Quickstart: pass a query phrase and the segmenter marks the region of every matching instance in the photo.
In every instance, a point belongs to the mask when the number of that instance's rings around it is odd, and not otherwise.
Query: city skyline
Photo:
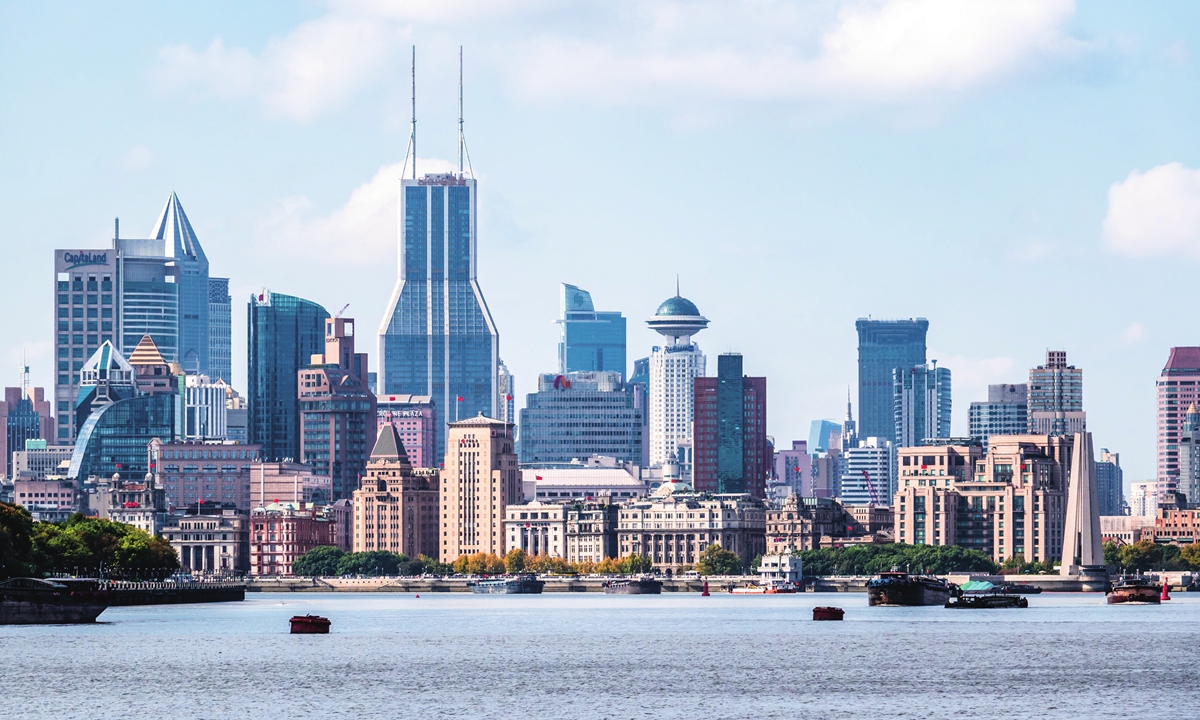
[[[1033,23],[1075,50],[1057,55],[1026,41],[990,65],[973,55],[959,65],[984,69],[957,82],[935,73],[887,88],[888,101],[836,97],[828,110],[813,109],[833,91],[768,85],[755,97],[690,80],[665,108],[640,84],[625,92],[591,73],[579,87],[608,89],[589,102],[555,79],[489,60],[502,49],[469,19],[446,40],[447,18],[388,17],[379,52],[395,61],[418,44],[418,115],[422,125],[420,171],[454,170],[457,44],[466,45],[466,120],[480,177],[481,284],[506,339],[502,352],[523,396],[555,361],[554,299],[560,281],[585,286],[627,317],[644,318],[681,275],[684,292],[712,319],[706,349],[744,352],[773,383],[768,430],[782,447],[806,436],[811,419],[840,416],[845,387],[854,383],[852,322],[857,316],[930,318],[929,357],[955,371],[954,435],[965,435],[968,403],[985,400],[987,384],[1020,383],[1048,348],[1063,348],[1089,375],[1084,405],[1097,442],[1118,451],[1131,481],[1155,474],[1154,382],[1171,347],[1199,344],[1178,332],[1183,315],[1157,307],[1138,289],[1184,281],[1192,266],[1137,255],[1187,256],[1187,232],[1130,242],[1128,214],[1141,181],[1179,179],[1200,163],[1196,139],[1171,129],[1188,118],[1187,89],[1197,78],[1188,48],[1196,46],[1187,18],[1133,17],[1120,10],[1059,8]],[[33,67],[31,78],[0,103],[0,114],[24,146],[0,142],[12,173],[0,226],[13,262],[27,270],[0,299],[30,310],[6,316],[8,384],[16,384],[20,352],[28,351],[34,386],[53,387],[44,268],[46,248],[105,246],[114,216],[137,218],[175,189],[188,201],[189,218],[236,299],[264,285],[369,319],[386,301],[396,236],[394,191],[407,134],[408,78],[372,65],[336,69],[367,78],[340,95],[319,84],[312,97],[271,81],[268,65],[287,63],[282,47],[304,55],[304,28],[317,32],[345,19],[346,10],[315,7],[269,18],[250,13],[245,30],[230,35],[228,19],[150,9],[138,20],[160,29],[115,53],[119,27],[132,18],[78,7],[11,11],[5,67]],[[976,293],[970,302],[904,293],[919,263],[902,249],[925,246],[975,273],[1010,264],[1006,293]],[[1008,312],[1004,296],[1036,296],[1049,306],[1091,308],[1073,328],[1045,315],[1030,319]],[[640,34],[627,46],[613,41],[613,19],[602,17],[589,41],[633,63],[647,63]],[[245,389],[244,307],[233,303],[234,388]],[[623,261],[619,278],[568,250],[602,242]],[[240,58],[257,70],[243,86],[217,85],[223,61]],[[60,99],[31,94],[50,82],[92,106],[79,115],[61,110]],[[628,335],[629,359],[646,356],[655,338],[636,321]],[[816,16],[806,37],[819,41],[839,32],[838,18]],[[792,368],[801,337],[817,339],[826,350]],[[85,56],[106,58],[75,81],[65,74]],[[535,14],[532,21],[564,38],[579,31]],[[749,202],[747,214],[731,211],[710,186]],[[756,182],[734,188],[725,178],[775,177],[766,194]],[[657,203],[629,202],[657,186],[673,186]],[[575,182],[549,187],[547,172],[574,173]],[[63,193],[75,198],[68,212],[49,210]],[[727,143],[722,160],[695,148]],[[1086,126],[1090,131],[1064,138],[1055,127]],[[770,23],[753,14],[744,27],[761,32]],[[799,331],[781,340],[772,329],[782,322]],[[1169,99],[1156,92],[1163,82],[1179,83]],[[144,107],[142,118],[114,111],[121,106]],[[805,74],[803,63],[783,66],[787,77]],[[244,138],[232,138],[230,122],[246,129]],[[85,22],[56,23],[68,11]],[[745,236],[731,232],[749,217]],[[20,38],[41,37],[42,50]],[[58,35],[38,30],[59,23]],[[81,173],[61,172],[82,161]]]

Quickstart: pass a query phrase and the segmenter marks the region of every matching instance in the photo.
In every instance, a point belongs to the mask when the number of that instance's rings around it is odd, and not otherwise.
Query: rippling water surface
[[[867,608],[865,594],[750,596],[550,594],[538,596],[480,596],[453,594],[253,594],[243,603],[108,609],[94,626],[0,627],[0,717],[7,718],[518,718],[1139,718],[1195,718],[1200,701],[1200,597],[1183,593],[1161,606],[1108,607],[1097,594],[1042,594],[1023,610],[948,610],[941,608]],[[330,635],[289,636],[288,617],[306,612],[328,616],[333,622]],[[830,604],[846,608],[845,622],[812,622],[811,607]]]

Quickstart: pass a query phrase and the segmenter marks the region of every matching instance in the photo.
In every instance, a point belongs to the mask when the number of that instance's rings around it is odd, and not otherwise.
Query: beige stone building
[[[901,448],[899,452],[899,490],[893,503],[896,540],[911,544],[954,545],[980,550],[1000,563],[1020,553],[1026,561],[1049,561],[1061,556],[1067,483],[1072,451],[1072,438],[1065,436],[1028,435],[990,436],[987,455],[976,445]]]
[[[438,557],[440,551],[439,536],[439,499],[438,476],[429,474],[415,475],[394,424],[386,423],[380,427],[359,488],[353,494],[353,526],[352,551],[357,552],[382,550],[402,554],[412,558],[422,555]]]
[[[180,559],[181,568],[194,574],[244,574],[250,570],[249,549],[249,518],[232,506],[221,508],[199,506],[199,514],[170,516],[161,533],[176,551]]]
[[[618,544],[618,531],[620,506],[605,502],[602,497],[601,502],[568,506],[566,514],[566,535],[567,561],[572,562],[592,561],[598,563],[606,558],[619,557]]]
[[[618,551],[621,556],[632,554],[650,557],[656,569],[674,569],[697,562],[701,553],[710,543],[719,543],[721,547],[738,555],[744,567],[748,567],[754,557],[765,552],[765,526],[766,508],[762,501],[748,494],[711,494],[694,492],[690,486],[680,482],[665,482],[648,498],[623,504],[619,511]]]
[[[508,505],[522,502],[521,481],[514,451],[513,424],[479,416],[449,424],[444,467],[440,474],[441,508],[441,561],[451,563],[460,556],[482,552],[502,555],[505,551],[504,521]]]
[[[794,494],[785,499],[781,507],[765,510],[766,553],[771,554],[785,554],[795,550],[808,550],[819,549],[822,545],[822,538],[842,538],[862,535],[867,532],[857,525],[855,519],[839,501],[829,498],[802,497]]]
[[[509,505],[506,509],[506,515],[504,524],[506,541],[505,552],[514,549],[520,549],[530,556],[542,554],[567,559],[566,544],[566,505],[554,503],[533,502],[526,505]]]

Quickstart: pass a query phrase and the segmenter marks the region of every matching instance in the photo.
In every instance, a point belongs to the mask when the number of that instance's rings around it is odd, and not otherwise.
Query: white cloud
[[[144,169],[150,165],[153,159],[152,151],[147,147],[143,145],[137,145],[126,151],[120,158],[118,162],[121,168],[131,171],[135,171]]]
[[[1200,259],[1200,170],[1192,170],[1175,161],[1142,173],[1135,170],[1123,181],[1115,183],[1108,190],[1108,210],[1103,222],[1103,236],[1108,247],[1118,253],[1135,256],[1186,255]]]
[[[1083,44],[1065,35],[1062,28],[1074,13],[1074,0],[844,0],[836,4],[749,0],[734,4],[721,0],[640,0],[623,4],[585,0],[566,6],[541,0],[394,3],[383,0],[351,0],[333,3],[326,14],[301,25],[285,37],[271,39],[258,55],[214,40],[201,52],[184,45],[163,48],[156,76],[163,89],[186,89],[222,99],[256,97],[267,113],[304,120],[337,106],[383,75],[409,38],[422,37],[435,44],[452,34],[524,96],[542,100],[585,99],[592,102],[641,104],[819,100],[894,101],[931,93],[960,91],[1077,50]]]
[[[305,195],[287,198],[279,202],[259,228],[259,237],[263,244],[272,249],[287,248],[289,255],[297,254],[338,265],[379,262],[380,258],[394,256],[398,240],[398,192],[402,163],[383,165],[371,179],[361,184],[351,192],[345,204],[327,215],[314,214],[309,200]],[[457,165],[446,160],[418,158],[419,174],[457,171]]]
[[[1143,324],[1135,321],[1125,328],[1120,334],[1120,339],[1123,344],[1130,345],[1135,344],[1143,340],[1146,335],[1146,330]]]

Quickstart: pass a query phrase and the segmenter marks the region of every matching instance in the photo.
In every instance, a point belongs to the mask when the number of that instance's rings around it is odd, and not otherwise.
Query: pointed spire
[[[167,365],[167,362],[157,347],[157,345],[149,334],[144,334],[133,352],[130,356],[129,361],[130,365]]]
[[[375,445],[370,456],[370,461],[385,460],[399,461],[402,465],[411,465],[403,444],[393,423],[387,422],[380,428]]]
[[[206,256],[182,207],[175,192],[173,191],[149,236],[151,239],[164,240],[167,244],[166,252],[177,259],[189,259],[206,261]]]

